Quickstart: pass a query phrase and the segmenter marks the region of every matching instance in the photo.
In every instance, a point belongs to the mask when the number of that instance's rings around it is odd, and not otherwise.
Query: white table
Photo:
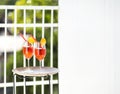
[[[49,79],[49,87],[51,83],[50,82],[50,76],[58,73],[59,72],[57,68],[47,67],[28,67],[30,68],[26,67],[19,67],[21,68],[17,68],[12,70],[13,74],[13,76],[17,75],[15,76],[20,76],[24,78],[29,77],[48,77]],[[14,87],[13,90],[14,88],[13,92],[14,92],[13,94],[15,94],[15,85],[15,80],[13,82]],[[25,81],[25,88],[26,86],[26,79]]]

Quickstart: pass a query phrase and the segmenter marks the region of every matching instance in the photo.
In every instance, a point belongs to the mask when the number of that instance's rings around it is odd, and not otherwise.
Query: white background
[[[60,0],[59,2],[60,6],[59,17],[60,28],[59,33],[59,52],[60,82],[60,94],[120,94],[120,0]]]

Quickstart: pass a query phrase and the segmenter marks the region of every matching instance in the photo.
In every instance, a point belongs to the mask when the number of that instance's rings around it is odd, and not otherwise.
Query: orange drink
[[[32,57],[33,53],[33,47],[31,46],[23,46],[23,53],[26,58],[29,59]]]
[[[46,55],[46,49],[41,47],[39,48],[35,48],[35,55],[38,60],[40,60],[44,59],[44,58]]]
[[[45,45],[42,45],[38,42],[36,42],[35,45],[34,53],[36,58],[37,58],[38,61],[39,59],[39,63],[40,67],[42,67],[42,63],[41,65],[43,59],[45,58],[46,54],[46,49]]]

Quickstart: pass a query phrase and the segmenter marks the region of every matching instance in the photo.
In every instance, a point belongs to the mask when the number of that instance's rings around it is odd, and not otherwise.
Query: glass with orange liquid
[[[39,42],[36,42],[35,45],[35,56],[39,61],[40,68],[41,66],[42,68],[41,61],[45,58],[46,54],[46,49],[45,45],[43,46],[41,46]]]
[[[24,45],[23,46],[23,54],[27,60],[28,62],[28,68],[30,66],[29,61],[30,59],[33,55],[33,47],[31,43],[30,45],[30,43],[26,41]]]

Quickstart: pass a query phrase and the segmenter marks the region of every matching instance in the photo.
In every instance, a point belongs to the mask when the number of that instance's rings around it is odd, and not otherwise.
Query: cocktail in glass
[[[33,55],[33,47],[31,43],[30,45],[30,43],[26,41],[24,45],[23,46],[23,53],[28,62],[28,68],[30,66],[29,61],[30,59]]]
[[[39,66],[42,67],[42,64],[41,63],[44,58],[45,58],[46,54],[46,49],[45,45],[43,46],[41,46],[39,42],[36,42],[35,45],[35,56],[39,61]]]

